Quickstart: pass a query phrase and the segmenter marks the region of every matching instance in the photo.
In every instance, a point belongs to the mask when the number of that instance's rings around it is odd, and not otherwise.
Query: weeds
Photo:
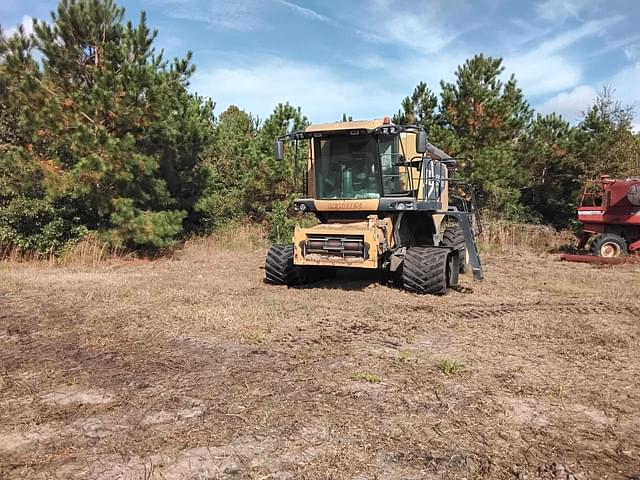
[[[256,345],[260,345],[266,343],[268,339],[267,335],[265,333],[258,331],[252,331],[243,333],[243,338],[249,343]]]
[[[437,399],[441,402],[443,402],[442,396],[443,396],[447,393],[446,387],[443,383],[437,382],[433,387],[433,391]]]
[[[365,381],[372,384],[376,384],[382,382],[382,377],[379,375],[370,373],[365,371],[365,372],[356,371],[351,374],[351,381]]]
[[[550,400],[556,400],[563,401],[567,398],[568,394],[569,386],[566,384],[554,384],[547,389],[547,398]]]
[[[442,359],[437,362],[437,366],[445,375],[449,376],[453,376],[460,375],[466,371],[464,364],[455,360],[446,359]]]
[[[479,239],[480,249],[485,252],[520,254],[524,252],[539,253],[554,251],[559,251],[568,244],[575,244],[576,240],[575,235],[569,230],[557,231],[552,227],[540,225],[510,222],[491,220],[484,222],[482,234]]]
[[[417,358],[413,358],[408,350],[400,350],[397,356],[392,357],[389,364],[391,367],[402,368],[411,367],[415,367],[418,362]]]

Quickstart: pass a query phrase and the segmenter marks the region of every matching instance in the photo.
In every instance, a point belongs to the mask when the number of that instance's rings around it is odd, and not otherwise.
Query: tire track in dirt
[[[563,303],[559,302],[539,303],[501,303],[485,305],[461,305],[447,310],[444,314],[451,317],[472,320],[479,320],[515,314],[528,313],[538,313],[572,315],[580,316],[609,314],[634,316],[638,314],[638,308],[629,306],[622,305],[608,304],[603,302],[591,304],[577,303]]]

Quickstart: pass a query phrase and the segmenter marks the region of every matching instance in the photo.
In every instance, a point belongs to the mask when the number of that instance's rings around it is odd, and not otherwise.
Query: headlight
[[[306,204],[302,203],[300,204],[299,205],[299,210],[301,211],[305,211],[307,207],[306,208]]]
[[[407,201],[405,202],[398,202],[392,205],[394,209],[399,210],[415,210],[416,206],[415,202],[411,201]]]

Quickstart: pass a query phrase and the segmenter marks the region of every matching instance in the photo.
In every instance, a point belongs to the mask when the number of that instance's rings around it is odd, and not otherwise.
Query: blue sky
[[[438,92],[440,79],[452,82],[457,65],[476,53],[504,57],[505,74],[514,73],[531,105],[543,113],[555,111],[575,122],[604,83],[612,87],[621,101],[640,106],[640,0],[548,0],[537,2],[506,0],[370,0],[330,1],[308,0],[122,0],[129,18],[136,19],[141,9],[147,12],[150,25],[159,29],[158,45],[171,56],[180,56],[191,49],[198,70],[192,82],[192,89],[215,100],[218,114],[232,103],[263,118],[270,113],[276,103],[287,100],[300,107],[313,123],[339,119],[344,112],[358,119],[394,114],[404,98],[421,79]],[[0,0],[0,24],[9,31],[21,22],[30,27],[30,17],[48,19],[56,1]],[[640,108],[635,125],[640,126]]]

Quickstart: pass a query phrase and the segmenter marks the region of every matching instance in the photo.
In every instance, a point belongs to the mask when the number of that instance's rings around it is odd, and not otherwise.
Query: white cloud
[[[22,17],[21,23],[17,25],[6,30],[5,34],[8,38],[18,33],[18,29],[19,25],[22,25],[26,35],[29,35],[33,33],[33,17],[26,15]]]
[[[317,20],[322,22],[331,23],[331,19],[309,8],[301,6],[287,0],[273,0],[276,2],[303,15],[304,16],[314,20]]]
[[[597,89],[590,85],[580,85],[569,91],[563,92],[549,99],[536,108],[542,113],[558,112],[570,121],[577,121],[583,112],[592,104],[598,93]],[[640,93],[637,88],[640,83],[640,62],[624,68],[608,79],[603,83],[612,89],[613,97],[621,102],[634,108],[635,116],[634,130],[640,130]]]
[[[640,61],[624,68],[614,75],[610,80],[606,82],[613,90],[613,94],[615,98],[620,100],[625,104],[631,105],[635,110],[636,122],[640,121]],[[640,122],[636,125],[640,127]]]
[[[620,36],[613,40],[607,41],[603,47],[587,55],[593,57],[594,57],[608,53],[612,51],[620,50],[624,53],[628,60],[634,60],[639,57],[635,54],[640,53],[640,35],[636,34],[633,35],[620,38]]]
[[[578,121],[582,114],[593,102],[597,95],[597,91],[592,87],[588,85],[580,85],[567,92],[563,92],[551,98],[536,108],[540,113],[547,114],[554,112],[560,114],[571,122]]]
[[[620,15],[614,16],[599,20],[593,20],[583,23],[580,27],[570,30],[542,43],[539,47],[534,50],[540,54],[552,54],[572,46],[579,41],[592,36],[603,34],[612,26],[621,21],[624,17]]]
[[[640,58],[640,44],[635,44],[637,45],[630,45],[624,48],[623,51],[627,59],[632,61],[637,59]]]
[[[441,51],[458,37],[460,31],[456,29],[448,29],[437,24],[437,20],[433,22],[427,22],[428,14],[417,16],[412,12],[400,14],[393,14],[388,17],[386,21],[382,23],[383,33],[382,38],[411,47],[417,48],[423,53],[436,53]]]
[[[352,67],[370,70],[388,71],[390,62],[389,59],[377,54],[366,53],[366,54],[354,56],[347,56],[340,59],[346,64]]]
[[[260,16],[256,14],[256,4],[254,0],[237,0],[230,2],[223,0],[211,0],[208,5],[208,8],[192,8],[181,0],[170,0],[166,1],[171,9],[167,13],[174,18],[179,19],[201,22],[211,26],[229,30],[234,30],[242,32],[248,32],[256,29],[262,26],[263,22]]]
[[[402,96],[402,98],[412,92],[419,81],[424,81],[430,88],[436,92],[440,92],[440,81],[451,82],[455,82],[455,73],[458,67],[474,55],[467,52],[457,51],[450,51],[450,52],[413,58],[410,62],[400,61],[393,65],[392,69],[397,77],[396,81],[405,80],[408,90]]]
[[[536,5],[536,13],[538,17],[547,22],[552,23],[563,23],[568,19],[575,18],[579,19],[582,13],[590,4],[590,0],[547,0]]]
[[[270,114],[277,103],[287,101],[296,106],[301,106],[305,115],[315,123],[338,120],[343,112],[361,118],[372,118],[395,112],[402,97],[406,92],[402,93],[385,88],[374,81],[368,82],[358,82],[343,78],[324,67],[312,64],[298,63],[270,57],[266,57],[257,61],[247,61],[241,64],[220,66],[201,71],[195,74],[192,83],[192,89],[203,95],[210,96],[217,104],[219,113],[232,104],[247,108],[262,118]]]
[[[579,85],[582,80],[582,69],[579,61],[566,54],[566,50],[584,39],[603,34],[610,27],[621,21],[622,16],[614,16],[599,20],[594,20],[586,22],[579,27],[565,32],[543,42],[535,49],[506,57],[505,64],[508,73],[513,72],[527,95],[536,96],[562,91]]]
[[[264,28],[268,26],[265,18],[270,10],[277,6],[291,10],[309,19],[329,23],[333,23],[331,19],[309,8],[300,6],[288,0],[235,0],[231,1],[225,0],[208,0],[203,4],[201,0],[193,4],[188,0],[153,0],[171,8],[166,13],[174,18],[201,22],[213,27],[228,30],[233,30],[241,32],[249,32]]]
[[[440,53],[461,35],[465,28],[461,26],[460,17],[461,10],[466,10],[466,3],[462,0],[433,0],[426,2],[412,2],[400,4],[396,2],[382,1],[374,1],[367,9],[354,13],[354,20],[357,26],[355,30],[364,40],[377,43],[386,43],[410,48],[424,54]]]
[[[368,70],[362,74],[368,76],[378,84],[391,84],[401,92],[401,96],[396,103],[410,93],[419,81],[424,81],[433,90],[438,91],[441,79],[447,82],[455,81],[455,72],[459,65],[463,64],[465,60],[473,56],[473,54],[459,50],[452,50],[445,53],[422,55],[412,51],[409,56],[383,56],[376,54],[366,54],[341,57],[340,60],[345,64],[353,67]]]
[[[533,52],[520,57],[506,58],[504,63],[507,73],[514,73],[519,85],[527,96],[536,96],[551,93],[573,87],[580,82],[582,75],[581,69],[578,65],[559,55],[547,56],[541,56]]]

